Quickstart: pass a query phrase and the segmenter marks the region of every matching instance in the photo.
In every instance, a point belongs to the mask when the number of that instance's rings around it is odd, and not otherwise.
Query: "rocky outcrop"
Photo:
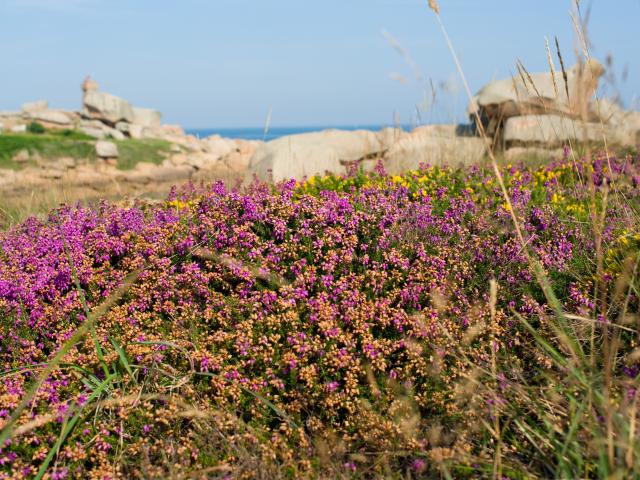
[[[64,185],[64,189],[86,189],[95,193],[112,194],[115,187],[119,191],[133,193],[152,190],[157,191],[166,191],[171,185],[191,180],[203,180],[224,179],[232,183],[242,179],[252,155],[262,142],[216,137],[200,140],[183,134],[180,143],[175,143],[167,153],[166,159],[159,164],[138,162],[132,170],[121,170],[117,168],[119,153],[116,143],[98,140],[95,144],[95,155],[97,161],[88,159],[58,158],[41,158],[36,152],[20,151],[13,158],[16,170],[0,170],[0,197],[21,196],[35,190],[42,190]],[[181,129],[170,126],[166,128],[175,135],[182,133]],[[84,128],[90,128],[96,124],[86,123]],[[82,122],[93,122],[88,120]]]
[[[119,130],[108,126],[97,120],[88,120],[84,119],[80,121],[78,128],[81,132],[97,139],[104,139],[111,138],[115,140],[125,140],[126,136]]]
[[[84,97],[82,114],[85,118],[96,119],[110,126],[115,126],[116,123],[121,122],[133,123],[134,115],[132,106],[129,102],[121,98],[111,94],[97,91],[89,91]]]
[[[505,124],[504,131],[504,140],[507,146],[527,145],[534,146],[558,147],[573,141],[586,142],[602,142],[606,138],[609,142],[628,145],[636,142],[635,132],[608,124],[597,122],[583,122],[573,119],[557,115],[526,115],[509,118]]]
[[[133,118],[131,123],[145,127],[159,127],[161,124],[161,114],[159,111],[147,108],[133,107]]]
[[[27,114],[31,114],[43,111],[48,109],[48,101],[44,100],[37,100],[39,101],[30,102],[23,104],[21,108],[21,111]]]
[[[328,171],[336,173],[343,172],[347,163],[356,162],[368,156],[382,151],[380,138],[373,132],[363,130],[357,131],[325,130],[325,131],[286,136],[267,143],[258,148],[249,162],[249,175],[256,175],[259,179],[278,181],[291,178],[300,179],[307,176],[322,174]]]
[[[161,125],[161,113],[157,110],[133,106],[130,102],[117,96],[99,91],[99,85],[89,77],[83,83],[83,107],[82,114],[85,121],[93,121],[90,125],[81,125],[82,130],[86,133],[97,138],[104,138],[111,137],[117,139],[129,137],[137,139],[144,138],[157,138],[175,141],[177,136],[184,136],[184,133],[180,127]]]
[[[32,112],[27,115],[28,120],[37,122],[48,128],[73,128],[78,120],[78,116],[73,113],[60,110],[51,110],[48,109],[40,111]]]
[[[478,163],[482,160],[486,153],[485,141],[478,137],[447,135],[435,135],[429,130],[422,130],[418,129],[396,143],[383,156],[383,164],[386,171],[393,174],[397,174],[419,168],[422,164],[437,165],[465,166]]]
[[[322,175],[328,172],[339,174],[345,174],[351,166],[371,171],[380,161],[388,173],[398,173],[417,168],[422,164],[469,164],[480,161],[486,153],[484,140],[470,135],[471,129],[465,126],[455,125],[436,125],[417,128],[409,134],[399,129],[384,129],[379,132],[327,130],[328,131],[287,136],[267,143],[257,149],[248,164],[247,181],[255,175],[258,179],[277,181],[291,178],[300,179],[314,175]]]
[[[551,72],[533,73],[523,72],[510,78],[491,82],[480,89],[468,107],[468,112],[472,121],[476,121],[476,111],[480,117],[487,134],[495,136],[500,133],[501,127],[506,120],[514,116],[552,114],[595,121],[594,113],[588,107],[598,85],[599,78],[604,74],[604,69],[595,59],[584,63],[580,63],[567,70],[567,79],[566,84],[560,71],[553,74]]]
[[[511,78],[492,82],[483,87],[474,98],[467,110],[475,123],[477,113],[487,134],[492,137],[494,149],[503,150],[508,157],[523,156],[522,148],[530,148],[532,155],[538,155],[541,149],[549,152],[558,147],[573,142],[601,142],[606,138],[609,143],[625,145],[640,144],[640,112],[626,111],[615,102],[605,99],[597,101],[593,98],[604,69],[596,60],[590,60],[568,69],[566,83],[562,72],[530,73],[524,72]]]

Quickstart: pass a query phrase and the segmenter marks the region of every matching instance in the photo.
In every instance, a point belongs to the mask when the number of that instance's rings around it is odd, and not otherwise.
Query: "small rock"
[[[161,123],[161,113],[155,110],[147,108],[133,107],[133,118],[132,123],[143,126],[148,127],[159,127]]]
[[[85,134],[94,138],[101,139],[107,138],[106,137],[106,132],[105,130],[101,128],[89,127],[80,127],[80,131]]]
[[[14,170],[8,169],[0,169],[0,185],[6,185],[14,183],[16,179],[16,173]]]
[[[34,121],[36,121],[45,124],[45,126],[53,126],[51,127],[60,126],[67,127],[72,125],[73,121],[71,115],[66,112],[58,110],[45,110],[34,112],[29,114],[29,118]]]
[[[245,174],[249,166],[251,155],[245,154],[241,152],[232,152],[226,156],[221,159],[229,170],[234,173],[239,174]]]
[[[26,133],[27,129],[27,126],[24,124],[19,124],[21,125],[16,125],[11,128],[11,132],[16,133]]]
[[[47,179],[59,179],[63,177],[65,172],[62,170],[55,168],[46,168],[41,171],[40,174],[41,177]]]
[[[159,168],[156,164],[149,162],[139,162],[135,165],[134,169],[135,171],[144,172],[154,171]]]
[[[135,125],[141,129],[141,137],[148,138],[162,139],[170,142],[179,141],[185,138],[184,130],[178,125],[164,125],[148,127],[144,127],[137,125]],[[133,138],[137,138],[132,131],[131,136]]]
[[[108,127],[107,125],[99,120],[82,118],[79,122],[79,126],[82,127],[90,127],[99,129],[103,129]]]
[[[171,164],[175,166],[187,164],[188,162],[188,157],[186,154],[182,153],[178,153],[173,155],[168,159]]]
[[[171,153],[181,153],[182,151],[181,147],[180,146],[176,144],[172,144],[170,148]]]
[[[56,165],[57,166],[63,169],[72,169],[76,168],[77,164],[77,160],[71,157],[62,157],[57,160]]]
[[[121,141],[126,139],[126,136],[120,131],[116,129],[112,128],[111,128],[107,130],[107,136],[109,136],[115,140]]]
[[[97,156],[104,159],[113,158],[118,158],[119,156],[117,145],[112,142],[106,141],[97,141],[95,147]]]
[[[143,138],[144,134],[145,127],[138,125],[130,124],[129,127],[129,136],[134,139],[139,139]]]
[[[43,111],[48,109],[48,101],[44,100],[40,100],[32,102],[24,103],[21,108],[22,112],[27,113],[34,113]]]
[[[31,160],[37,162],[35,163],[39,165],[42,164],[43,160],[43,159],[39,152],[35,151],[37,152],[33,152],[30,156]]]
[[[28,150],[27,149],[23,149],[19,151],[12,157],[13,162],[18,163],[24,163],[28,162],[30,158],[30,154]]]
[[[123,121],[122,121],[115,123],[115,128],[119,131],[126,134],[129,134],[131,124],[127,122]]]

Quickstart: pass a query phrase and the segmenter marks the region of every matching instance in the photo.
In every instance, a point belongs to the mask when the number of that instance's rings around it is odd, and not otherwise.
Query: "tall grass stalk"
[[[548,278],[539,261],[529,249],[523,236],[521,226],[494,154],[492,142],[486,133],[476,108],[476,123],[480,136],[484,139],[491,164],[505,202],[510,213],[515,234],[554,315],[554,320],[550,326],[556,337],[550,341],[526,320],[518,315],[538,346],[544,351],[557,370],[568,376],[547,377],[548,384],[553,385],[561,400],[569,391],[577,389],[565,408],[562,402],[530,395],[526,390],[535,387],[527,381],[522,381],[520,396],[529,413],[513,420],[516,427],[542,455],[547,449],[556,453],[555,466],[551,471],[553,475],[568,478],[578,475],[590,476],[595,473],[601,478],[638,474],[633,461],[636,454],[637,391],[629,408],[614,399],[615,370],[619,360],[620,335],[624,328],[608,319],[615,306],[609,303],[609,284],[605,278],[603,233],[608,209],[609,193],[606,185],[598,202],[592,178],[584,179],[591,187],[591,222],[595,245],[596,263],[594,294],[596,301],[586,356],[580,339],[552,289]],[[440,15],[440,9],[435,0],[429,0],[429,6],[436,17],[470,101],[473,98],[460,61]],[[579,4],[577,1],[572,18],[591,80],[595,78]],[[636,287],[633,283],[637,272],[637,260],[633,259],[635,263],[632,271],[620,278],[611,300],[621,297],[625,298],[621,311],[626,315],[629,296]],[[494,449],[493,476],[499,478],[502,459],[501,438],[496,407],[492,432],[497,443]],[[559,430],[551,412],[556,409],[565,410],[569,430]],[[611,171],[610,154],[598,98],[596,103],[607,159]],[[518,68],[525,84],[532,87],[539,99],[543,100],[528,72],[521,63]],[[570,100],[567,72],[556,40],[566,94]],[[495,356],[491,355],[491,386],[496,381],[497,371]],[[583,107],[578,113],[581,121],[586,122],[585,99],[572,99]],[[587,458],[594,455],[598,458],[598,472],[589,471],[591,463]],[[585,424],[591,437],[591,445],[586,445],[586,438],[577,438],[578,430],[585,433]],[[555,74],[547,41],[547,53],[556,93]],[[494,288],[492,284],[490,306],[493,316]],[[578,474],[575,467],[588,469]],[[592,453],[588,452],[589,447],[596,450]],[[519,408],[514,404],[507,408]]]

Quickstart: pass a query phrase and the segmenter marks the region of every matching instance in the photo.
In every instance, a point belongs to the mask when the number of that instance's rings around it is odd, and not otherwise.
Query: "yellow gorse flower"
[[[172,200],[167,203],[168,206],[178,208],[176,209],[181,209],[188,208],[192,207],[194,203],[193,201],[184,202],[180,200]]]

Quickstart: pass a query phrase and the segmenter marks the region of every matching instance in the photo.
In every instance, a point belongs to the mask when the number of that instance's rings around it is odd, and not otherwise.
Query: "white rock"
[[[72,169],[76,167],[77,165],[77,160],[72,157],[62,157],[57,159],[56,163],[59,168],[64,169]]]
[[[197,170],[204,169],[216,164],[220,157],[218,155],[214,155],[205,153],[197,153],[193,154],[186,155],[186,161],[183,163]]]
[[[202,149],[208,153],[216,155],[219,157],[225,156],[235,150],[236,146],[235,142],[231,140],[223,138],[217,135],[206,138],[197,143]]]
[[[558,109],[578,113],[576,102],[589,102],[595,91],[599,77],[603,75],[605,69],[597,61],[592,60],[587,64],[581,65],[577,64],[567,70],[567,86],[569,90],[569,98],[567,98],[564,80],[561,72],[555,72],[555,82],[551,72],[532,73],[521,75],[517,74],[508,79],[493,81],[484,86],[476,95],[470,105],[468,110],[471,114],[476,108],[511,103],[526,109],[541,106],[541,102],[546,102],[547,106]]]
[[[376,134],[380,143],[381,150],[386,150],[394,145],[401,140],[407,136],[406,132],[399,128],[385,128]]]
[[[30,160],[30,154],[28,150],[27,149],[23,149],[19,151],[12,157],[12,161],[16,163],[24,163]]]
[[[325,130],[325,131],[286,136],[266,143],[257,148],[250,160],[247,181],[255,174],[259,179],[278,181],[289,179],[301,179],[308,176],[325,174],[325,172],[344,173],[345,169],[344,162],[353,162],[381,150],[381,142],[375,133],[363,130],[357,131]]]
[[[24,103],[21,108],[22,112],[31,114],[32,113],[40,112],[48,109],[48,101],[44,100],[40,100],[32,102]]]
[[[155,164],[151,162],[139,162],[134,166],[134,170],[142,172],[145,172],[154,171],[159,168],[158,165]]]
[[[121,141],[126,139],[126,136],[120,131],[116,129],[112,128],[111,128],[107,130],[107,136],[109,136],[115,140]]]
[[[528,115],[509,118],[505,124],[504,133],[504,139],[507,146],[515,144],[530,144],[552,146],[563,145],[571,140],[597,142],[603,141],[605,136],[610,141],[625,144],[629,144],[635,142],[635,133],[618,128],[614,128],[594,122],[584,122],[557,115]]]
[[[126,139],[125,135],[120,131],[116,129],[108,127],[103,125],[101,128],[89,127],[80,127],[80,131],[88,135],[98,139],[102,139],[111,138],[118,141]]]
[[[537,147],[512,147],[505,151],[504,154],[505,159],[510,162],[533,160],[543,160],[547,161],[562,158],[563,153],[563,149],[548,149]]]
[[[43,178],[53,180],[62,178],[64,176],[65,172],[64,170],[57,168],[46,168],[40,171],[40,176]]]
[[[132,123],[146,127],[159,127],[161,123],[161,113],[156,110],[147,108],[133,107],[133,116]]]
[[[167,162],[174,166],[184,165],[188,163],[188,155],[184,153],[176,153],[165,159],[165,162]]]
[[[138,125],[133,124],[129,124],[129,132],[128,130],[129,136],[133,139],[140,139],[144,138],[144,133],[145,127]]]
[[[414,128],[411,132],[411,134],[423,134],[428,136],[437,137],[451,138],[463,136],[475,136],[474,127],[472,124],[434,124],[432,125],[424,125]]]
[[[235,151],[220,159],[220,160],[224,166],[228,169],[230,173],[239,174],[246,174],[249,167],[251,156],[242,153],[237,151]]]
[[[88,126],[83,126],[78,129],[83,133],[97,139],[102,139],[106,138],[107,134],[105,130],[101,128],[90,127]]]
[[[100,129],[110,128],[109,126],[99,120],[82,118],[79,122],[79,126],[82,127],[88,127]]]
[[[578,64],[568,69],[566,86],[561,72],[557,71],[554,76],[549,72],[517,74],[510,78],[491,82],[483,87],[471,101],[467,110],[472,122],[477,123],[475,112],[479,115],[486,133],[495,138],[499,137],[505,120],[515,116],[549,114],[567,116],[573,118],[583,118],[589,121],[597,120],[597,114],[590,110],[590,102],[598,86],[599,79],[604,73],[604,69],[595,59],[583,64]]]
[[[45,110],[31,113],[28,115],[29,119],[45,124],[51,124],[54,126],[62,126],[64,127],[71,126],[73,122],[71,115],[63,111],[57,110]]]
[[[384,156],[383,162],[385,170],[391,174],[398,174],[418,168],[421,164],[438,165],[465,166],[480,162],[486,153],[485,143],[481,138],[460,136],[456,137],[433,136],[431,131],[419,131],[412,133],[392,146]]]
[[[129,133],[131,124],[124,122],[120,121],[122,122],[118,122],[115,124],[115,128],[123,133],[127,134]]]
[[[161,126],[149,127],[142,127],[141,133],[141,137],[135,137],[132,133],[131,138],[149,138],[166,140],[172,142],[179,142],[181,143],[185,141],[185,133],[181,126],[177,125],[159,125]]]
[[[97,141],[95,147],[97,156],[100,158],[118,158],[119,156],[117,145],[112,142],[106,141]]]
[[[90,90],[84,95],[84,114],[88,117],[98,119],[113,126],[121,121],[132,122],[134,117],[132,105],[127,101],[114,95],[107,93]]]
[[[27,130],[27,126],[23,124],[19,124],[21,125],[16,125],[12,127],[11,128],[11,132],[16,133],[25,133]]]

